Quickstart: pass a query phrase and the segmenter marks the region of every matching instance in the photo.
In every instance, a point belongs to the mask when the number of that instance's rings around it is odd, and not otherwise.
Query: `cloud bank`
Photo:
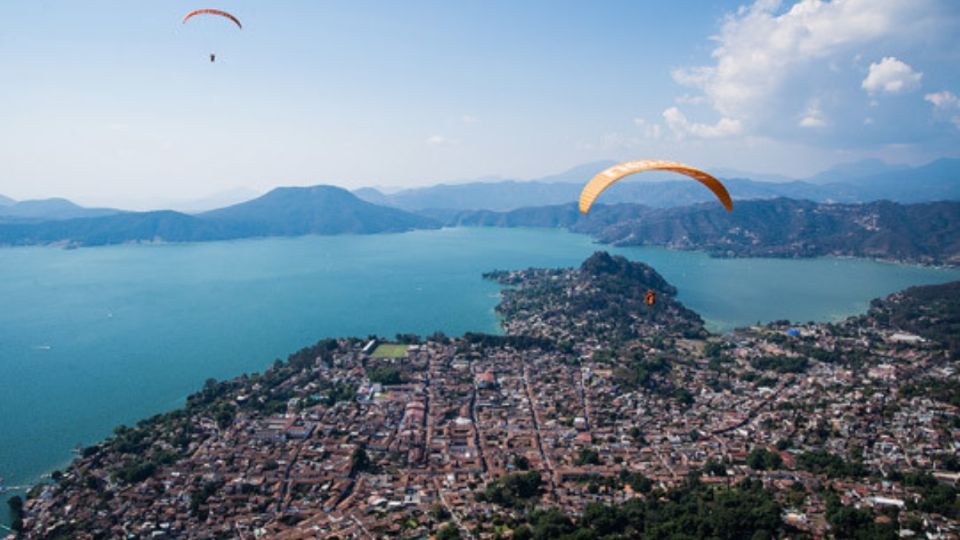
[[[825,132],[847,137],[868,126],[881,132],[886,115],[871,113],[866,109],[889,106],[879,97],[908,94],[922,87],[924,74],[905,61],[902,53],[911,51],[912,43],[922,42],[936,35],[945,35],[948,20],[939,14],[952,6],[938,0],[801,0],[785,6],[777,0],[759,0],[728,15],[723,21],[708,64],[676,68],[671,77],[678,84],[699,93],[684,93],[676,99],[678,104],[663,111],[664,122],[679,137],[713,138],[751,136],[836,144]],[[915,97],[914,107],[922,103]]]

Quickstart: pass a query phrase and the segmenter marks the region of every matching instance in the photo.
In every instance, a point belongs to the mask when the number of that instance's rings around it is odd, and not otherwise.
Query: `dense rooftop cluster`
[[[180,409],[116,431],[112,438],[87,450],[51,484],[36,486],[24,506],[21,527],[30,538],[154,537],[321,538],[580,538],[661,537],[769,538],[783,535],[882,538],[960,535],[957,481],[960,468],[960,382],[955,351],[939,340],[897,327],[911,303],[898,296],[876,303],[868,314],[835,324],[790,325],[785,320],[714,337],[703,330],[701,319],[673,299],[674,289],[648,266],[599,252],[577,269],[498,272],[489,275],[507,285],[500,308],[506,336],[470,334],[460,338],[401,336],[408,347],[383,349],[374,341],[351,339],[324,340],[263,372],[223,382],[210,381]],[[936,295],[922,304],[937,317],[957,317]],[[647,290],[659,293],[654,307],[643,302]]]

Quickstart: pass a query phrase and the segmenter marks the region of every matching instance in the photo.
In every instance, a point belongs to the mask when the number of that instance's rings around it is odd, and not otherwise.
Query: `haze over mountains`
[[[885,199],[905,203],[960,199],[960,159],[941,159],[916,168],[887,164],[879,160],[868,160],[842,165],[804,180],[762,181],[736,177],[737,171],[714,171],[721,177],[736,200],[784,197],[822,202],[866,202]],[[389,195],[370,188],[357,189],[354,193],[368,201],[412,211],[432,209],[507,211],[527,207],[562,204],[577,200],[582,185],[596,173],[615,162],[598,162],[579,166],[560,174],[527,181],[507,180],[473,182],[407,189]],[[603,195],[604,204],[637,203],[655,207],[677,207],[709,201],[712,195],[698,184],[669,173],[646,173],[621,182]]]
[[[942,159],[917,167],[889,164],[877,159],[842,164],[802,180],[777,175],[752,173],[723,168],[711,169],[714,174],[723,179],[735,200],[764,199],[783,197],[821,202],[864,202],[883,200],[905,203],[960,199],[960,159]],[[583,183],[599,171],[615,163],[611,161],[599,161],[580,165],[560,173],[529,180],[518,180],[490,177],[466,182],[448,183],[389,192],[367,187],[354,190],[356,196],[369,203],[416,212],[424,210],[481,210],[506,211],[528,207],[556,205],[576,201]],[[651,172],[626,179],[603,195],[603,204],[634,203],[659,208],[685,206],[711,200],[711,194],[696,183],[667,172]],[[62,198],[19,201],[0,195],[0,223],[97,217],[124,212],[119,209],[82,207]],[[166,209],[172,207],[183,213],[193,214],[217,212],[220,207],[254,201],[255,192],[244,187],[189,201],[164,201],[153,208]]]
[[[18,202],[3,196],[0,200],[0,223],[23,222],[35,222],[39,221],[97,217],[120,213],[120,210],[101,208],[88,208],[80,206],[66,199],[60,198],[54,198],[39,200],[30,200]]]

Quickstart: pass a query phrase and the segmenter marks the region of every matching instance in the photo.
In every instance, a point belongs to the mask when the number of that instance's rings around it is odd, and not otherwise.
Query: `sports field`
[[[384,343],[378,345],[371,355],[372,358],[404,358],[407,349],[407,345],[399,344],[392,344]]]

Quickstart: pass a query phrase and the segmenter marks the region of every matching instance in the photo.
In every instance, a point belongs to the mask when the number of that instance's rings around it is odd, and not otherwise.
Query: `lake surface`
[[[102,439],[116,426],[176,407],[208,377],[225,378],[263,369],[280,357],[326,336],[444,332],[453,335],[469,331],[498,332],[495,312],[499,287],[480,278],[483,271],[541,266],[574,266],[599,248],[587,237],[554,230],[461,228],[385,235],[287,238],[176,245],[122,246],[68,250],[53,248],[0,248],[0,474],[8,485],[24,485],[69,462],[72,448]],[[923,268],[850,259],[712,259],[701,253],[649,248],[616,248],[611,251],[651,264],[680,290],[679,299],[701,314],[714,331],[781,318],[798,321],[838,319],[865,310],[870,299],[913,285],[960,279],[960,271]]]

